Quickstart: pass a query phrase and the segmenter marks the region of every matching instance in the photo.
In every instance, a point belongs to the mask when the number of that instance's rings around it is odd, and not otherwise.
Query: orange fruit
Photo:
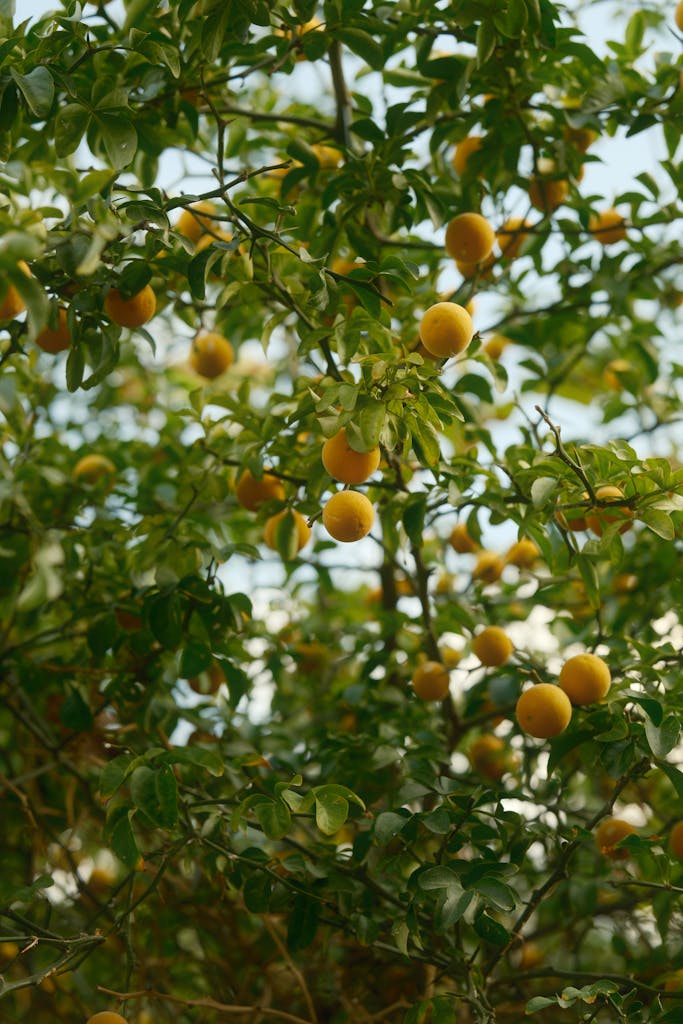
[[[497,626],[487,626],[472,641],[472,651],[485,667],[499,667],[508,661],[514,650],[513,644],[503,629]]]
[[[465,522],[456,524],[451,533],[449,538],[449,542],[452,548],[458,553],[474,553],[479,550],[479,545],[470,534],[467,525]]]
[[[142,290],[130,298],[124,298],[118,289],[112,287],[107,294],[104,301],[104,311],[111,321],[123,327],[132,328],[140,327],[152,319],[156,311],[156,295],[148,283]]]
[[[564,131],[564,136],[567,141],[578,149],[584,154],[592,144],[598,138],[598,134],[595,130],[588,128],[574,128],[567,126]]]
[[[671,829],[669,840],[669,847],[672,854],[676,857],[683,860],[683,821],[679,821]]]
[[[486,583],[495,583],[500,577],[504,568],[504,560],[495,552],[484,549],[479,552],[472,574],[473,579],[476,579]]]
[[[611,523],[620,522],[619,533],[623,533],[630,529],[632,525],[633,512],[626,506],[621,506],[610,513],[604,507],[595,507],[585,518],[587,527],[598,536],[602,535],[606,527]],[[605,485],[596,489],[595,498],[605,501],[617,501],[624,499],[624,493],[619,487],[612,485]]]
[[[201,376],[210,379],[214,379],[226,371],[232,364],[234,360],[234,349],[228,340],[217,332],[201,332],[194,337],[189,359],[192,369]]]
[[[25,310],[25,304],[14,285],[9,284],[0,303],[0,321],[5,321],[13,319]],[[30,276],[30,270],[27,264],[21,259],[16,266],[20,269],[28,276]]]
[[[541,159],[538,163],[538,174],[532,178],[529,187],[529,198],[534,207],[544,213],[551,213],[564,203],[569,193],[569,183],[565,178],[553,177],[556,166],[553,160]]]
[[[477,136],[471,136],[460,141],[456,146],[452,159],[452,165],[458,176],[463,177],[467,172],[467,165],[472,154],[480,149],[484,138]]]
[[[603,820],[598,826],[596,832],[596,842],[601,853],[613,859],[626,859],[629,855],[628,850],[616,849],[617,844],[623,839],[636,832],[635,826],[622,819],[612,817]]]
[[[569,518],[562,509],[557,509],[555,513],[555,518],[558,523],[563,529],[575,532],[586,530],[588,528],[585,515],[571,512]],[[581,500],[585,500],[589,497],[587,492],[583,492]]]
[[[241,475],[236,485],[235,492],[238,502],[242,507],[250,511],[255,511],[264,503],[271,500],[283,500],[285,496],[285,490],[279,479],[271,473],[264,472],[261,478],[257,479],[248,468]]]
[[[494,363],[499,360],[503,352],[511,342],[510,339],[501,334],[495,333],[487,339],[483,346],[483,350]]]
[[[624,384],[621,378],[621,374],[627,374],[633,370],[633,366],[627,359],[617,358],[609,362],[603,371],[602,375],[602,379],[606,386],[612,390],[617,391],[623,390]]]
[[[438,358],[448,358],[457,354],[467,348],[474,334],[474,328],[471,316],[464,307],[452,302],[438,302],[427,309],[423,315],[419,328],[420,338],[427,351]]]
[[[530,538],[525,538],[520,539],[511,546],[505,558],[506,562],[520,568],[528,569],[533,566],[540,556],[540,550],[537,544]]]
[[[679,1],[675,9],[674,16],[675,23],[679,31],[683,32],[683,0],[679,0]]]
[[[479,263],[489,257],[495,241],[495,233],[489,222],[481,214],[469,212],[458,215],[450,221],[446,229],[445,244],[446,250],[453,259],[462,263],[471,264]]]
[[[331,497],[323,508],[322,517],[323,524],[330,535],[335,539],[341,542],[348,543],[354,542],[366,536],[371,530],[374,520],[374,509],[370,501],[365,495],[353,490],[345,490],[336,493]]]
[[[346,484],[360,484],[367,480],[378,468],[380,461],[380,448],[376,446],[366,452],[360,452],[350,446],[348,439],[346,428],[341,428],[336,434],[326,440],[322,448],[322,462],[325,469],[333,479]]]
[[[338,168],[342,161],[342,154],[340,150],[334,147],[322,144],[314,144],[310,147],[315,155],[319,165],[322,170],[329,170]]]
[[[578,706],[592,703],[603,700],[609,689],[611,682],[611,674],[608,666],[602,658],[590,653],[573,656],[563,665],[559,678],[559,684],[569,698],[573,705]]]
[[[516,217],[507,219],[496,235],[497,242],[503,258],[512,260],[518,256],[519,252],[528,236],[528,231],[532,226],[530,222],[522,218]]]
[[[474,770],[483,777],[498,782],[503,776],[514,765],[514,760],[504,740],[494,735],[484,735],[473,741],[468,752],[468,756]]]
[[[111,484],[116,472],[116,467],[110,459],[99,454],[94,453],[82,457],[75,465],[72,472],[74,479],[94,486],[106,480]]]
[[[71,341],[71,337],[67,323],[67,313],[65,309],[60,307],[58,313],[58,326],[54,329],[47,326],[40,331],[35,340],[37,345],[46,352],[52,354],[56,354],[69,348]]]
[[[86,1024],[127,1024],[127,1021],[119,1014],[112,1011],[102,1011],[95,1014],[89,1018]]]
[[[615,243],[626,239],[627,233],[624,217],[612,208],[593,215],[589,219],[589,230],[594,237],[604,245]]]
[[[450,678],[448,670],[442,663],[434,661],[425,661],[415,669],[412,679],[413,690],[418,698],[425,701],[441,701],[448,695]]]
[[[566,729],[571,719],[572,707],[568,697],[560,687],[545,683],[540,683],[532,686],[521,694],[516,705],[516,716],[521,729],[533,737],[547,739],[558,735]]]
[[[212,217],[217,211],[216,207],[211,202],[202,201],[182,211],[175,226],[175,230],[196,245],[208,229],[214,230],[216,225]]]
[[[220,686],[225,680],[225,676],[222,667],[219,662],[213,661],[207,670],[202,672],[197,676],[188,679],[188,683],[192,690],[197,693],[203,695],[216,693]]]
[[[456,259],[456,266],[458,271],[464,279],[469,281],[476,277],[485,279],[491,276],[491,270],[496,261],[494,253],[490,252],[487,257],[479,262],[473,263],[463,262]]]
[[[267,546],[273,550],[277,550],[276,537],[276,531],[278,524],[286,515],[290,515],[294,517],[296,533],[296,551],[301,550],[308,542],[311,535],[311,531],[305,519],[298,511],[285,509],[271,517],[266,521],[264,529],[264,541]]]
[[[530,970],[541,965],[544,961],[545,955],[542,949],[532,941],[523,943],[520,953],[519,960],[519,967],[523,970]]]

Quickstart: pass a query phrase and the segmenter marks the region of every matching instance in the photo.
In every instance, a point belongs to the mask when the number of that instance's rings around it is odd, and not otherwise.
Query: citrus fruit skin
[[[485,735],[474,740],[469,749],[468,754],[473,769],[485,778],[495,781],[499,781],[512,765],[509,751],[505,742],[501,738],[494,735]]]
[[[277,550],[276,537],[276,529],[278,524],[287,514],[291,514],[294,518],[296,531],[297,545],[297,553],[310,541],[311,531],[305,519],[298,511],[285,509],[271,517],[267,520],[264,529],[264,541],[267,546],[273,550]]]
[[[574,128],[567,126],[564,131],[564,135],[565,139],[578,149],[580,152],[585,153],[598,138],[598,134],[595,130],[588,128]]]
[[[523,731],[536,738],[547,739],[558,735],[566,729],[571,719],[572,707],[568,697],[560,687],[545,683],[539,683],[523,692],[517,702],[516,709],[517,720]]]
[[[474,553],[479,550],[479,545],[469,533],[466,523],[458,523],[453,529],[449,538],[449,545],[459,554]]]
[[[94,453],[82,457],[76,464],[72,473],[74,479],[93,485],[97,484],[103,481],[107,478],[113,478],[116,473],[116,467],[112,461],[105,456]]]
[[[575,707],[603,700],[609,690],[611,682],[611,674],[608,666],[602,658],[590,653],[575,655],[565,663],[560,673],[559,684]]]
[[[209,202],[200,202],[182,211],[175,226],[175,230],[196,245],[202,236],[206,234],[207,229],[213,230],[215,223],[211,218],[217,211],[215,206]]]
[[[104,311],[111,321],[123,327],[134,328],[142,326],[151,320],[156,311],[156,295],[149,284],[129,299],[123,297],[118,289],[112,287],[104,300]]]
[[[459,177],[463,177],[467,172],[468,163],[472,154],[480,150],[483,140],[481,136],[470,136],[460,141],[456,146],[452,160],[452,166]]]
[[[675,23],[679,31],[683,32],[683,0],[680,0],[675,9],[674,17]]]
[[[46,327],[40,331],[35,340],[37,345],[44,351],[50,354],[56,354],[69,348],[71,341],[71,336],[67,324],[67,313],[64,308],[60,308],[58,312],[58,325],[56,329]]]
[[[528,230],[532,226],[529,222],[523,218],[515,217],[507,219],[496,235],[497,242],[503,258],[511,260],[517,257],[528,236]]]
[[[238,480],[235,491],[238,502],[243,508],[253,512],[266,502],[272,500],[285,500],[285,490],[279,479],[266,471],[261,478],[257,479],[249,469],[245,469]]]
[[[483,346],[483,350],[486,354],[493,362],[497,362],[501,357],[506,348],[511,344],[510,339],[500,333],[495,333],[488,338]]]
[[[434,661],[426,661],[417,667],[413,675],[412,682],[413,689],[417,697],[424,701],[441,701],[449,694],[449,672],[442,663]]]
[[[669,847],[672,854],[679,859],[683,860],[683,820],[677,822],[671,829],[669,840]]]
[[[555,171],[555,165],[552,160],[542,159],[538,161],[538,174],[532,178],[529,188],[529,198],[533,206],[543,213],[552,213],[565,202],[569,193],[569,183],[565,178],[551,177]]]
[[[188,679],[188,683],[191,689],[195,692],[202,695],[210,694],[212,695],[216,693],[220,686],[225,680],[223,670],[219,662],[213,661],[209,667],[198,676],[192,677]]]
[[[495,233],[491,225],[481,214],[470,212],[458,215],[449,222],[446,230],[445,243],[446,251],[454,260],[468,264],[474,264],[479,263],[491,253],[495,240]]]
[[[102,1011],[95,1014],[89,1018],[86,1024],[127,1024],[127,1020],[117,1013],[110,1011]]]
[[[592,215],[589,220],[589,232],[604,245],[611,244],[625,240],[627,236],[624,218],[614,209],[608,209],[596,215]]]
[[[469,345],[474,333],[474,328],[471,316],[463,306],[450,302],[438,302],[427,309],[422,318],[419,329],[420,339],[429,353],[440,358],[448,358],[461,352]]]
[[[226,338],[215,332],[204,332],[197,335],[193,341],[190,356],[190,364],[197,374],[208,379],[214,379],[226,371],[234,363],[234,351],[232,346]]]
[[[348,440],[346,428],[342,428],[334,435],[325,441],[322,450],[322,461],[325,469],[333,479],[346,484],[360,484],[367,480],[379,467],[381,453],[378,445],[367,452],[359,452],[351,447]]]
[[[456,260],[456,265],[458,272],[462,275],[464,279],[469,281],[476,277],[485,279],[491,276],[491,270],[496,261],[494,253],[490,252],[485,258],[478,262],[470,263]]]
[[[621,506],[612,513],[601,507],[595,509],[585,516],[585,521],[588,528],[600,537],[610,523],[621,522],[618,533],[623,533],[630,529],[632,525],[631,520],[633,513],[627,506]],[[619,487],[612,485],[605,485],[598,488],[595,492],[595,498],[605,501],[613,500],[618,501],[624,499],[624,493]]]
[[[322,518],[323,524],[330,535],[339,542],[350,543],[362,539],[370,532],[374,521],[374,509],[371,502],[365,495],[355,491],[347,490],[335,493],[328,501],[323,509]]]
[[[472,577],[485,583],[495,583],[500,577],[504,568],[504,561],[501,556],[495,552],[483,549],[479,553],[472,573]]]
[[[9,284],[4,296],[0,302],[0,321],[5,321],[13,319],[23,312],[26,307],[24,302],[14,285]],[[28,266],[25,262],[20,260],[17,265],[26,276],[30,276],[30,270]]]
[[[597,846],[602,854],[613,859],[626,859],[629,855],[628,850],[615,849],[616,845],[623,839],[636,832],[635,827],[630,823],[622,819],[612,817],[603,820],[598,826],[595,835]]]
[[[514,648],[512,642],[502,628],[497,626],[488,626],[472,640],[472,651],[485,667],[498,667],[506,663],[512,655]]]
[[[512,545],[506,556],[506,562],[519,568],[528,569],[532,567],[538,559],[540,555],[540,550],[534,541],[529,538],[522,538]]]

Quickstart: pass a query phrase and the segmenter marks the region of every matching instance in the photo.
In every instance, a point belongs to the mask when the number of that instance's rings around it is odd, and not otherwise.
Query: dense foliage
[[[683,9],[672,2],[609,10],[611,43],[593,45],[580,26],[595,23],[593,5],[532,0],[200,0],[75,3],[23,24],[0,2],[0,784],[3,830],[0,882],[0,1018],[11,1022],[82,1024],[96,1010],[115,1009],[131,1024],[250,1021],[515,1024],[528,1012],[544,1023],[682,1021],[683,763],[680,744],[683,466],[680,461],[683,172]],[[455,358],[438,359],[422,314],[441,300],[474,310],[474,337]],[[459,269],[444,247],[446,226],[463,213],[481,213],[498,237],[492,253]],[[612,684],[570,705],[557,683],[566,661],[593,652],[608,666]],[[516,700],[526,691],[554,700],[537,738]],[[322,511],[352,465],[367,458],[340,509]],[[320,454],[343,427],[352,452]]]

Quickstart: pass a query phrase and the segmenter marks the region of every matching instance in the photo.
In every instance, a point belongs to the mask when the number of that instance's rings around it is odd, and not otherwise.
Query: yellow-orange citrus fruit
[[[516,705],[516,716],[521,729],[528,734],[537,738],[547,739],[558,735],[566,729],[571,719],[572,707],[568,697],[560,687],[545,683],[539,683],[524,691],[519,698]]]
[[[264,472],[261,478],[257,479],[249,469],[245,469],[241,475],[236,485],[235,492],[238,502],[242,507],[250,511],[255,511],[264,503],[271,500],[283,500],[285,496],[284,487],[278,478],[272,474]]]
[[[139,292],[130,298],[124,298],[118,289],[112,287],[108,292],[104,302],[104,309],[107,316],[115,323],[123,327],[132,328],[140,327],[152,319],[156,311],[156,296],[149,283]]]
[[[322,144],[314,144],[310,147],[315,155],[321,169],[325,170],[334,169],[340,166],[342,159],[342,154],[340,150],[334,147]]]
[[[487,626],[472,640],[472,648],[473,652],[483,665],[489,667],[498,667],[506,663],[512,655],[514,648],[512,643],[503,629],[497,626]]]
[[[293,516],[295,525],[296,537],[296,548],[297,552],[303,548],[308,542],[311,535],[311,531],[305,519],[298,511],[286,509],[270,517],[266,522],[264,529],[264,541],[267,546],[273,550],[277,550],[276,537],[276,531],[278,524],[285,516],[289,515]]]
[[[600,537],[608,525],[612,523],[620,522],[619,533],[623,533],[630,529],[632,525],[633,512],[627,506],[621,506],[610,513],[604,507],[594,508],[585,518],[587,527]],[[619,487],[612,485],[605,485],[596,489],[595,494],[596,498],[605,501],[618,501],[624,499],[624,493]]]
[[[624,383],[620,375],[627,374],[633,370],[633,366],[627,359],[617,358],[609,362],[603,371],[602,375],[602,379],[606,386],[615,391],[623,391]]]
[[[449,537],[449,542],[452,548],[458,553],[474,553],[479,550],[479,545],[470,534],[466,522],[456,524]]]
[[[669,840],[669,847],[673,855],[678,858],[683,860],[683,821],[679,821],[671,829]]]
[[[349,444],[346,428],[341,428],[337,433],[325,441],[322,450],[322,460],[325,470],[337,481],[348,484],[360,484],[367,480],[378,468],[381,454],[378,445],[366,452],[358,452]]]
[[[188,679],[188,683],[192,690],[199,694],[215,694],[221,685],[225,680],[225,676],[222,667],[218,661],[213,661],[207,670],[202,672],[197,676]]]
[[[585,515],[575,513],[571,510],[568,516],[563,509],[558,509],[555,513],[555,518],[558,523],[563,529],[576,532],[588,529]],[[588,499],[588,492],[583,492],[581,500],[583,501]],[[562,502],[564,505],[568,502]],[[575,510],[578,513],[579,509]]]
[[[450,669],[456,667],[460,662],[462,655],[461,651],[449,645],[442,645],[439,649],[440,658],[443,665]]]
[[[469,749],[468,754],[471,763],[474,770],[485,778],[498,782],[512,766],[514,762],[506,743],[499,737],[489,734],[480,737],[473,741]]]
[[[196,245],[208,229],[215,230],[215,223],[212,218],[217,212],[216,208],[212,203],[203,201],[183,210],[175,226],[175,230]]]
[[[530,538],[524,538],[520,539],[511,546],[505,558],[506,562],[520,568],[530,569],[538,559],[540,555],[540,550],[537,544]]]
[[[58,312],[58,325],[55,329],[48,327],[43,328],[36,337],[36,344],[44,351],[51,354],[56,354],[69,348],[70,347],[71,337],[67,323],[67,313],[64,308],[60,308]]]
[[[683,990],[683,969],[676,970],[663,979],[663,986],[665,991],[670,992],[679,992]]]
[[[441,358],[448,358],[462,352],[469,344],[475,332],[471,316],[463,306],[452,302],[438,302],[427,309],[422,317],[419,328],[420,338],[426,349],[434,356]]]
[[[232,364],[234,360],[234,351],[232,346],[226,338],[215,332],[201,332],[193,339],[190,357],[190,364],[195,372],[208,379],[214,379],[226,371]]]
[[[0,321],[4,321],[13,319],[25,310],[25,304],[14,285],[9,284],[0,302]],[[19,261],[17,265],[26,276],[30,276],[30,270],[27,264],[23,261]]]
[[[328,501],[323,509],[322,518],[323,524],[330,535],[335,539],[341,542],[348,543],[354,542],[366,536],[371,530],[374,520],[374,509],[372,504],[366,496],[356,491],[346,490],[335,493]]]
[[[202,234],[196,244],[196,253],[201,252],[216,242],[221,241],[227,243],[231,242],[233,237],[231,233],[223,230],[215,228],[208,232]]]
[[[541,965],[544,961],[545,955],[543,951],[536,943],[531,941],[523,943],[520,953],[518,966],[523,970],[530,970]]]
[[[110,480],[116,475],[116,468],[113,462],[108,458],[99,454],[94,453],[82,457],[76,464],[72,472],[73,477],[78,480],[92,485],[97,484],[106,480]]]
[[[425,701],[435,701],[442,700],[449,694],[449,672],[442,663],[428,660],[424,662],[416,668],[412,678],[412,686],[417,697]]]
[[[472,574],[472,578],[488,583],[496,582],[500,577],[504,568],[504,561],[500,555],[495,552],[483,549],[479,553]]]
[[[630,823],[622,819],[612,817],[603,820],[597,827],[595,836],[597,845],[601,853],[614,859],[626,859],[629,855],[627,850],[616,849],[617,844],[623,839],[636,832],[635,827]]]
[[[600,701],[607,695],[611,682],[611,676],[609,668],[605,661],[600,657],[590,653],[576,655],[563,664],[559,679],[559,684],[569,698],[573,705],[578,706]]]
[[[467,166],[471,155],[480,149],[483,141],[482,137],[478,136],[471,136],[464,139],[457,144],[452,159],[452,165],[457,174],[461,177],[467,173]]]
[[[86,1024],[127,1024],[127,1021],[119,1014],[112,1011],[102,1011],[95,1014],[89,1018]]]
[[[481,214],[469,212],[455,216],[449,223],[446,230],[445,245],[447,252],[454,260],[468,264],[479,263],[491,253],[495,240],[495,233],[492,226]]]
[[[592,129],[588,128],[574,128],[567,126],[564,131],[564,136],[567,141],[578,149],[584,154],[592,144],[598,137],[598,133]]]
[[[542,159],[538,163],[539,174],[531,179],[529,190],[529,198],[534,207],[544,213],[552,212],[565,202],[569,192],[569,184],[566,179],[552,176],[555,171],[554,161]]]
[[[677,27],[683,33],[683,0],[679,0],[679,1],[675,9],[674,19]]]
[[[615,209],[609,209],[590,217],[589,222],[589,230],[594,237],[603,244],[612,244],[626,239],[627,235],[624,217]]]
[[[528,236],[528,232],[532,225],[529,221],[518,217],[513,217],[508,219],[498,231],[496,237],[503,258],[512,260],[517,257],[522,247]]]
[[[499,360],[503,352],[511,342],[509,338],[501,334],[495,333],[487,339],[483,346],[483,350],[490,359],[495,362]]]
[[[8,962],[15,959],[19,953],[19,947],[17,943],[8,941],[0,942],[0,965],[4,966]]]
[[[488,279],[491,275],[491,271],[496,261],[494,253],[490,252],[484,259],[476,263],[469,263],[460,261],[456,261],[456,266],[458,271],[464,279],[469,281],[476,277],[483,279]]]

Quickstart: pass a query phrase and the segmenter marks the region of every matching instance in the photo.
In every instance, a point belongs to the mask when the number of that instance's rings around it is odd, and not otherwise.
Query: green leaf
[[[481,68],[491,57],[497,44],[497,36],[495,26],[492,18],[486,17],[481,20],[476,36],[477,56],[477,66]]]
[[[387,811],[379,814],[375,820],[373,832],[375,840],[379,845],[385,845],[396,835],[402,830],[410,819],[411,815],[407,814],[403,815],[392,811]]]
[[[77,732],[88,732],[93,726],[93,716],[90,708],[78,690],[72,689],[68,694],[60,708],[59,715],[60,722],[67,728]]]
[[[125,805],[118,804],[111,807],[108,812],[105,828],[105,837],[114,853],[123,863],[132,868],[138,864],[140,856],[139,851],[132,827],[131,819],[135,812]]]
[[[124,754],[107,763],[102,770],[100,777],[99,789],[99,793],[102,799],[107,800],[119,789],[126,779],[127,775],[127,770],[134,759],[133,755],[128,754]]]
[[[506,945],[510,938],[509,932],[497,921],[484,912],[477,916],[473,923],[474,930],[479,937],[487,943],[492,945],[501,946]]]
[[[645,731],[649,746],[654,756],[658,759],[664,759],[677,744],[680,734],[680,724],[678,719],[675,715],[671,714],[664,718],[660,726],[656,726],[649,717],[645,721]]]
[[[419,547],[423,541],[424,528],[427,498],[425,493],[411,496],[403,511],[402,520],[407,535],[411,543]]]
[[[58,111],[55,121],[55,146],[56,152],[59,157],[67,156],[76,150],[88,127],[90,120],[90,113],[79,104],[71,103],[63,107]]]
[[[153,768],[142,765],[134,770],[130,779],[131,796],[134,804],[153,824],[163,828],[170,828],[176,823],[178,815],[177,802],[177,784],[171,767],[167,765]]]
[[[137,132],[130,120],[118,115],[98,113],[96,117],[108,159],[115,170],[121,170],[130,165],[136,154],[138,142]]]
[[[476,882],[473,886],[476,892],[482,896],[487,903],[499,910],[509,912],[513,910],[516,905],[516,898],[514,890],[509,886],[498,879],[486,877]]]
[[[300,893],[295,896],[293,908],[288,922],[287,945],[290,951],[295,952],[307,948],[313,941],[317,930],[319,913],[319,906],[318,901],[304,893]]]
[[[450,887],[446,892],[445,898],[439,908],[437,914],[437,922],[439,927],[443,930],[451,928],[457,921],[461,919],[475,898],[475,894],[473,890],[459,890],[455,887]]]
[[[32,113],[39,119],[45,119],[49,114],[54,98],[54,83],[51,73],[45,65],[39,65],[34,68],[26,75],[22,75],[10,67],[10,72]]]
[[[180,604],[177,594],[174,591],[160,595],[148,602],[149,625],[156,639],[166,647],[171,648],[177,647],[182,639],[182,630]]]
[[[653,532],[664,539],[669,541],[675,539],[675,529],[670,515],[665,512],[650,508],[638,509],[637,515],[639,520],[642,522]]]
[[[441,450],[438,435],[432,425],[416,419],[411,419],[410,426],[413,443],[417,457],[420,461],[428,466],[433,467],[437,465],[441,456]]]
[[[180,663],[180,675],[184,678],[189,678],[197,676],[211,667],[213,656],[210,650],[206,645],[196,642],[189,642],[182,652]]]
[[[291,826],[291,814],[289,808],[283,800],[268,800],[255,804],[254,813],[264,832],[270,838],[276,840],[282,839],[288,832]]]
[[[348,815],[349,807],[348,801],[342,796],[322,789],[316,792],[315,807],[316,823],[321,832],[326,835],[332,835],[339,830],[346,820]]]
[[[170,751],[166,751],[157,758],[157,762],[172,764],[186,764],[204,769],[217,778],[224,774],[224,764],[221,755],[215,751],[192,746],[174,748]]]
[[[427,891],[446,888],[457,888],[460,892],[462,888],[459,876],[450,868],[443,866],[436,866],[428,868],[420,873],[418,879],[418,884],[423,890]]]
[[[243,888],[243,894],[245,905],[250,912],[257,914],[267,913],[269,907],[273,884],[271,877],[262,871],[258,871],[248,877]]]
[[[336,32],[337,37],[359,56],[372,68],[376,70],[384,70],[385,62],[384,51],[371,35],[359,29],[342,27]]]
[[[530,491],[532,502],[535,508],[540,508],[549,503],[553,496],[557,486],[557,482],[555,478],[547,477],[538,477],[533,481]]]
[[[525,1008],[525,1014],[530,1015],[535,1013],[550,1006],[557,1006],[558,1004],[556,998],[550,998],[541,996],[537,996],[528,1001]]]

